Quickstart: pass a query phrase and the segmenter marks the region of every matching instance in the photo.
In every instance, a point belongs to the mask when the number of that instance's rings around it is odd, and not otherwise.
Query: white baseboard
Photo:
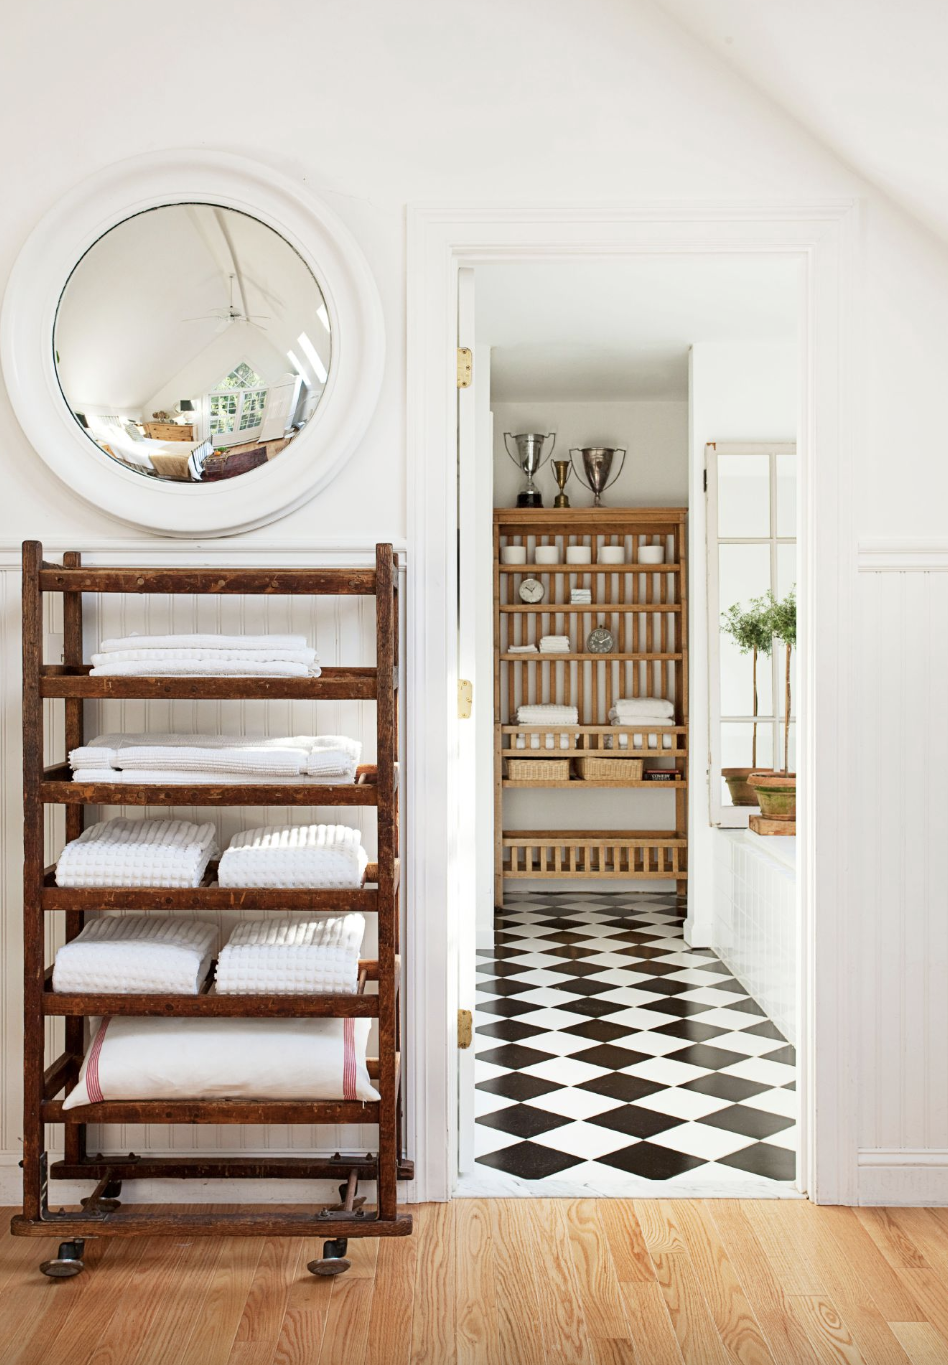
[[[858,1156],[858,1203],[862,1205],[941,1206],[948,1205],[948,1149],[860,1149]]]
[[[477,950],[488,951],[492,951],[495,945],[494,929],[478,929],[476,932],[476,946]]]

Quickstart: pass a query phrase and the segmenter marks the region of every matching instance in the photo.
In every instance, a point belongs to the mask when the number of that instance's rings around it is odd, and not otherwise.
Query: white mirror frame
[[[0,352],[6,384],[20,425],[42,459],[75,494],[124,522],[169,536],[198,537],[232,534],[264,525],[308,501],[324,488],[348,460],[366,430],[378,398],[384,362],[384,330],[381,303],[369,266],[348,230],[329,209],[285,175],[243,157],[201,150],[150,154],[117,163],[92,176],[61,199],[38,224],[20,252],[7,287],[0,324]],[[104,454],[82,430],[62,395],[54,365],[54,322],[61,293],[77,261],[105,232],[140,211],[183,202],[215,204],[242,211],[272,228],[299,252],[322,289],[331,324],[332,356],[326,389],[311,419],[279,458],[238,478],[201,486],[145,479]]]

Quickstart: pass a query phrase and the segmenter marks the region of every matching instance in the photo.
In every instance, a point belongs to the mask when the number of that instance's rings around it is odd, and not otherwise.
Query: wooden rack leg
[[[394,929],[396,836],[395,769],[397,742],[396,694],[393,686],[395,662],[395,564],[391,546],[378,546],[376,559],[378,700],[377,704],[378,830],[379,1076],[380,1105],[378,1131],[378,1218],[386,1220],[395,1218],[397,1210],[397,1096],[395,958],[395,933]]]
[[[44,761],[43,703],[40,693],[40,677],[43,658],[43,602],[39,579],[42,551],[38,541],[24,544],[22,592],[23,672],[24,898],[23,909],[24,945],[24,1033],[23,1210],[25,1218],[39,1219],[46,1210],[46,1159],[41,1109],[44,1082],[45,1032],[42,998],[45,959],[43,918],[41,902],[45,848],[44,836],[45,816],[39,788]]]
[[[83,661],[82,598],[81,593],[64,593],[63,598],[63,661],[66,666],[79,667]],[[64,701],[65,723],[65,754],[84,743],[83,700],[69,698]],[[86,1157],[87,1128],[85,1124],[66,1125],[64,1135],[64,1157],[67,1162],[82,1162]],[[68,1017],[65,1022],[65,1051],[79,1057],[84,1052],[84,1020],[80,1017]],[[80,804],[68,804],[65,809],[65,837],[67,842],[77,839],[82,834],[84,826],[84,807]],[[65,937],[67,942],[75,938],[82,929],[85,917],[83,911],[68,911],[65,916]],[[77,552],[66,552],[63,556],[64,568],[81,568],[81,555]]]

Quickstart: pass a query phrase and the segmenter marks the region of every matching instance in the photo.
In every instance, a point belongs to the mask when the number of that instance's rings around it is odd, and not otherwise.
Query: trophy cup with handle
[[[580,472],[576,467],[575,457],[579,455],[582,459],[582,468],[586,483],[594,494],[594,504],[597,508],[602,505],[602,495],[618,478],[622,471],[626,452],[624,448],[591,447],[570,449],[570,454],[574,469],[578,478]],[[610,478],[613,462],[616,456],[622,457],[614,477]]]
[[[556,438],[555,434],[523,433],[515,435],[504,433],[505,446],[508,454],[526,476],[526,485],[518,495],[516,504],[518,508],[542,508],[543,504],[541,492],[535,487],[534,478],[544,462],[552,453]],[[512,452],[510,444],[511,439],[515,444],[517,453]],[[549,448],[545,451],[546,442],[550,443]]]
[[[574,473],[570,460],[562,460],[552,461],[552,468],[559,491],[554,500],[554,509],[570,509],[570,501],[564,491],[569,478]]]

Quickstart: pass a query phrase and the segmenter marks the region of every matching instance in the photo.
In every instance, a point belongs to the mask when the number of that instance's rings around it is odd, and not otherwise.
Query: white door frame
[[[408,213],[408,531],[413,567],[408,590],[407,708],[411,755],[407,779],[411,816],[408,849],[412,888],[409,931],[409,1037],[412,1041],[411,1107],[417,1199],[449,1199],[457,1179],[457,857],[460,798],[457,767],[457,578],[456,399],[457,273],[459,266],[499,260],[545,260],[679,254],[760,253],[800,258],[806,274],[805,316],[801,331],[804,416],[800,432],[800,724],[797,769],[806,777],[798,805],[801,993],[801,1186],[819,1203],[852,1203],[856,1197],[857,1148],[855,1127],[858,1027],[850,951],[861,930],[851,884],[850,778],[854,748],[851,732],[853,594],[856,560],[851,518],[854,429],[854,269],[859,215],[856,201],[793,205],[766,203],[577,206],[417,206]]]

